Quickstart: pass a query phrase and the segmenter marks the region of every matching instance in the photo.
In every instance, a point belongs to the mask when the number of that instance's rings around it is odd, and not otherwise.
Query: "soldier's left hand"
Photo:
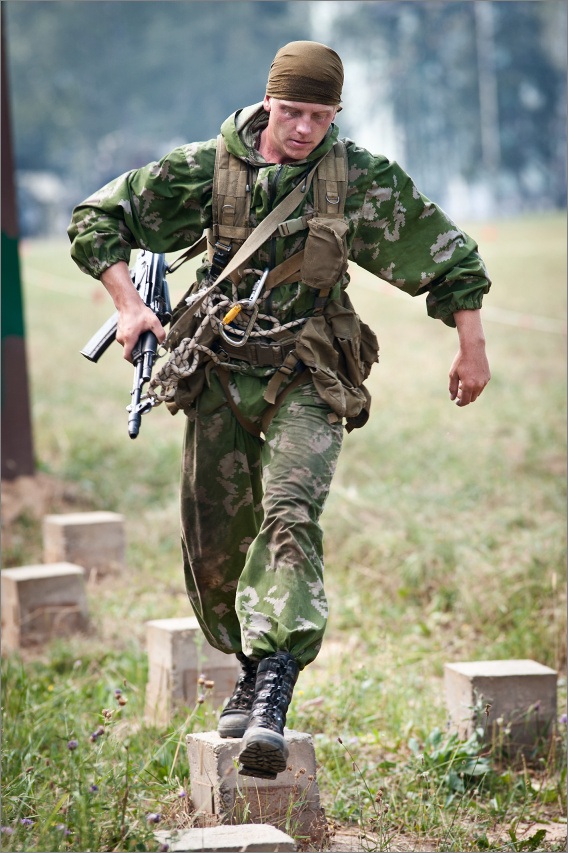
[[[485,340],[481,324],[480,314],[478,310],[464,310],[454,313],[460,341],[460,347],[451,367],[449,375],[449,387],[450,399],[455,401],[458,406],[463,407],[475,401],[479,396],[491,378],[490,370],[485,348]]]
[[[449,377],[449,387],[450,399],[455,401],[458,406],[463,407],[475,401],[480,395],[490,379],[490,370],[484,346],[482,351],[463,353],[461,346],[451,366]]]

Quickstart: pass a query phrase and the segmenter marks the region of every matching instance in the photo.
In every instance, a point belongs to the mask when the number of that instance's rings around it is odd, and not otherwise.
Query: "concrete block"
[[[285,736],[290,748],[288,766],[274,781],[239,775],[236,768],[241,739],[220,738],[217,732],[191,734],[186,737],[187,743],[192,804],[198,814],[215,818],[223,823],[238,824],[244,819],[253,823],[268,823],[280,829],[287,829],[294,835],[320,842],[325,832],[325,817],[321,807],[316,774],[315,750],[310,735],[286,729]]]
[[[193,707],[199,693],[203,693],[215,707],[220,707],[232,693],[240,671],[240,666],[235,656],[226,654],[211,647],[205,638],[196,617],[154,620],[146,623],[149,672],[146,690],[145,717],[147,721],[162,724],[167,723],[172,712],[178,707]],[[202,672],[207,680],[214,681],[214,689],[206,689],[198,686],[198,678]]]
[[[548,735],[557,713],[557,672],[532,660],[495,660],[444,664],[444,681],[447,704],[451,720],[462,738],[468,738],[477,726],[485,727],[486,716],[484,710],[486,703],[491,705],[487,722],[486,741],[495,739],[509,745],[532,746],[537,738]]]
[[[244,824],[238,825],[195,828],[177,831],[159,830],[154,833],[157,842],[162,845],[167,843],[171,853],[195,853],[199,851],[210,853],[252,853],[252,851],[268,851],[268,853],[284,853],[284,851],[296,851],[295,842],[291,837],[280,830],[270,825],[260,824]]]
[[[70,562],[84,567],[88,578],[92,572],[105,573],[121,568],[125,561],[125,546],[124,519],[122,515],[112,512],[84,512],[43,516],[44,563]]]
[[[35,565],[1,570],[1,607],[2,643],[6,648],[15,649],[46,642],[56,637],[66,637],[78,632],[86,631],[89,624],[84,572],[83,567],[64,562],[47,565]]]

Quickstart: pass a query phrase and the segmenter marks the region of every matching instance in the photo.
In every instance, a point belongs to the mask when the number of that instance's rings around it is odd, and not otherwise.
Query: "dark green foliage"
[[[166,153],[175,143],[215,137],[222,121],[239,107],[262,100],[268,69],[277,49],[291,39],[306,37],[303,26],[285,2],[98,2],[74,3],[73,2],[4,2],[17,167],[21,169],[52,169],[79,183],[78,199],[127,169],[138,167]]]

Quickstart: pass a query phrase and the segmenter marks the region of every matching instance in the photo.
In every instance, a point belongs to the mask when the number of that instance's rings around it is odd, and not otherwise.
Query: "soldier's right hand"
[[[117,326],[116,339],[123,347],[123,357],[132,364],[132,351],[142,333],[149,330],[155,334],[160,344],[166,336],[165,330],[152,310],[147,307],[139,295],[132,282],[127,264],[121,260],[102,273],[101,280],[110,295],[119,314]]]

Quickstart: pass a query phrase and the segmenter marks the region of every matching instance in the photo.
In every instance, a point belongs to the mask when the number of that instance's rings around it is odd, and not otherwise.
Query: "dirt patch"
[[[1,500],[2,530],[9,528],[22,514],[26,513],[33,518],[38,519],[51,512],[71,511],[88,505],[88,501],[80,495],[78,488],[72,484],[60,480],[44,473],[39,473],[33,476],[20,477],[11,481],[2,479]]]
[[[329,841],[329,846],[324,849],[330,853],[359,853],[363,851],[383,849],[379,837],[368,833],[362,834],[358,828],[337,827],[333,832]],[[400,834],[393,837],[389,835],[388,849],[394,853],[432,853],[438,849],[435,841],[427,838],[421,838],[414,834]]]
[[[81,493],[77,486],[43,473],[39,473],[34,476],[19,477],[14,480],[2,480],[1,491],[2,566],[7,567],[22,565],[21,559],[25,559],[25,564],[42,563],[41,521],[46,514],[80,511],[91,509],[90,503]]]
[[[331,828],[329,846],[324,849],[330,853],[359,853],[366,850],[382,849],[379,838],[371,833],[362,834],[359,828],[337,825]],[[556,823],[525,822],[518,824],[514,827],[517,839],[521,842],[531,838],[540,830],[544,830],[546,834],[543,840],[543,850],[548,849],[548,845],[557,845],[567,840],[567,829],[566,824]],[[408,832],[393,835],[389,835],[388,849],[394,853],[411,853],[428,853],[439,850],[439,841]],[[488,833],[488,839],[492,845],[506,844],[510,839],[507,825],[499,828],[496,832]]]
[[[511,827],[515,832],[517,839],[522,842],[533,837],[540,830],[544,830],[546,833],[542,843],[555,844],[567,841],[567,825],[554,822],[549,823],[531,822],[525,823],[519,823]],[[496,833],[488,833],[488,837],[492,843],[499,842],[510,842],[510,836],[508,832],[508,828],[504,828]]]

